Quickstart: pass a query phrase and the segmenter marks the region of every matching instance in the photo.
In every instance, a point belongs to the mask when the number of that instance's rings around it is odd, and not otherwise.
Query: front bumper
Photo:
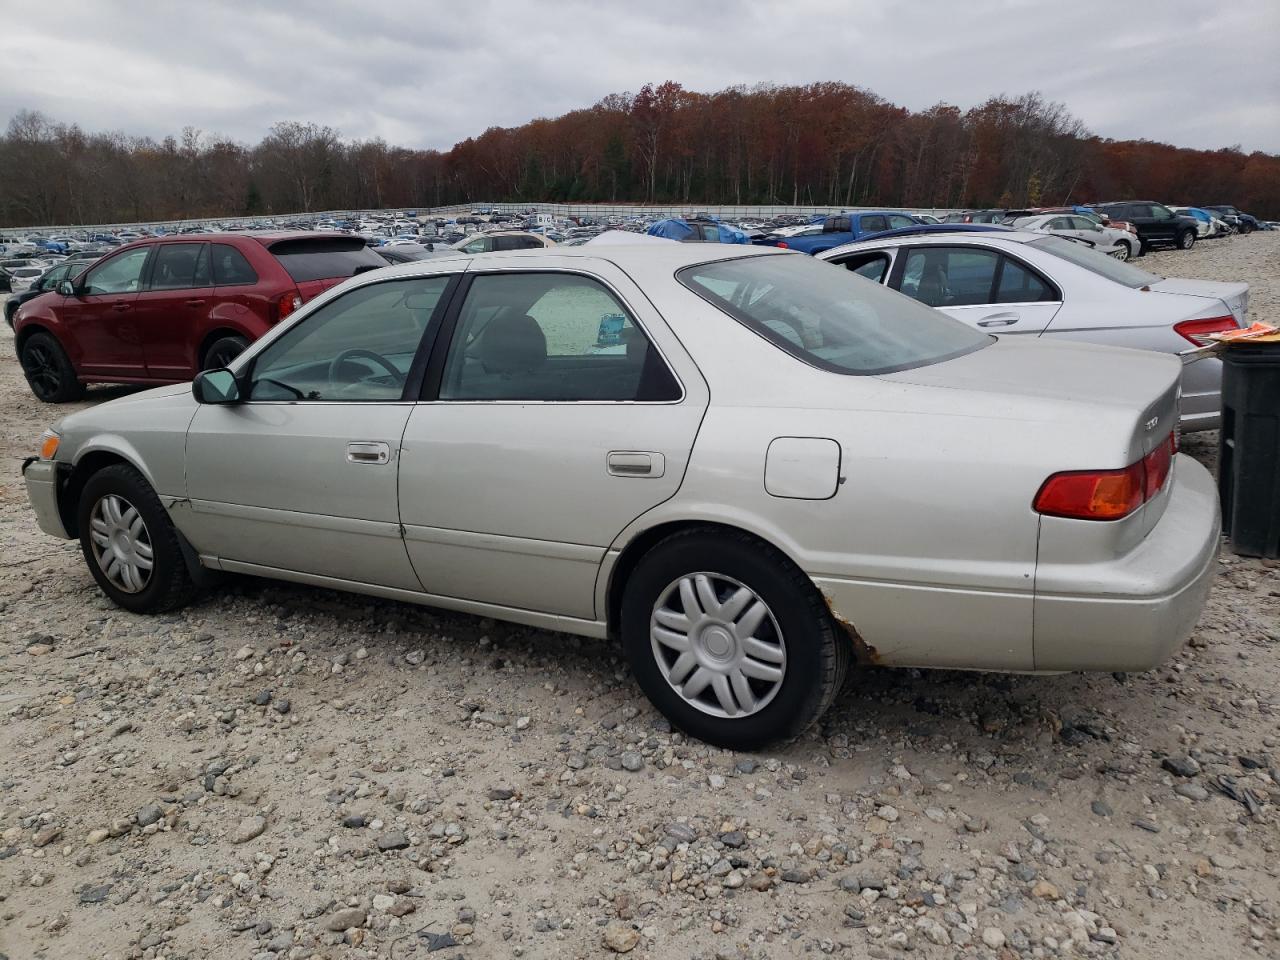
[[[23,463],[22,471],[30,502],[40,529],[45,533],[64,539],[71,539],[62,520],[59,495],[61,479],[58,462],[31,458]]]
[[[1167,660],[1187,640],[1199,617],[1215,574],[1221,527],[1218,494],[1212,477],[1202,465],[1183,454],[1178,456],[1167,507],[1150,532],[1131,550],[1110,562],[1038,568],[1034,609],[1034,663],[1037,671],[1144,671]],[[1042,517],[1042,523],[1077,523],[1085,522]]]

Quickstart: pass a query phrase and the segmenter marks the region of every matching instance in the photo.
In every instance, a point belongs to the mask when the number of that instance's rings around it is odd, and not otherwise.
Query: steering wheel
[[[347,384],[341,384],[338,379],[342,365],[348,360],[357,359],[369,360],[381,367],[389,373],[397,385],[404,385],[406,378],[391,362],[381,355],[369,350],[360,348],[351,348],[343,351],[332,360],[328,369],[328,379],[331,390],[337,391]]]

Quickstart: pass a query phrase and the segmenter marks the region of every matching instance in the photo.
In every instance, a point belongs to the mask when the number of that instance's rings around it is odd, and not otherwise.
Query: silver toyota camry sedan
[[[120,607],[143,614],[177,607],[224,570],[376,595],[620,642],[643,690],[672,722],[707,742],[745,748],[796,735],[828,708],[853,663],[1008,671],[1141,670],[1162,662],[1195,625],[1214,567],[1220,520],[1211,476],[1176,450],[1180,365],[1172,356],[1080,344],[994,338],[862,277],[797,254],[711,245],[658,244],[436,258],[363,274],[317,298],[222,369],[65,417],[23,468],[32,504],[43,531],[80,541],[92,577]]]

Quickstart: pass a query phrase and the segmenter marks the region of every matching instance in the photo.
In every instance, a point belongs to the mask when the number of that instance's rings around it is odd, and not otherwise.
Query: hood
[[[1225,305],[1241,326],[1247,326],[1245,319],[1247,312],[1249,285],[1244,282],[1226,282],[1176,278],[1167,278],[1150,285],[1151,290],[1159,293],[1192,296],[1221,301]]]

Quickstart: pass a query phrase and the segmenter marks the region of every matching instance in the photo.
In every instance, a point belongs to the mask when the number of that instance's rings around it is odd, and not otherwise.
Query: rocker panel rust
[[[881,663],[879,651],[864,639],[853,624],[836,610],[831,598],[825,592],[819,591],[834,622],[849,637],[853,650],[855,661],[861,665],[873,666]]]

